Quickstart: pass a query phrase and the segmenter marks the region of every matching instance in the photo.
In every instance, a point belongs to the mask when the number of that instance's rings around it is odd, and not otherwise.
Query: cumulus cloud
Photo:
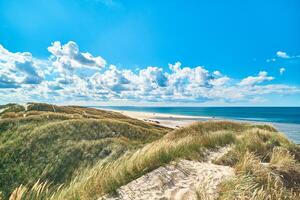
[[[283,67],[282,67],[279,69],[280,75],[284,75],[282,74],[287,70]]]
[[[108,93],[111,91],[115,93],[119,93],[126,90],[129,90],[129,84],[130,82],[126,77],[123,71],[121,71],[117,70],[116,66],[112,65],[110,65],[109,69],[104,72],[105,73],[100,73],[98,72],[94,74],[90,80],[91,86],[95,89],[101,91],[105,91]]]
[[[24,52],[12,53],[0,45],[0,97],[9,96],[10,99],[21,99],[24,101],[39,101],[44,100],[56,102],[97,101],[112,101],[151,102],[213,102],[217,101],[224,102],[237,102],[246,101],[254,103],[263,98],[263,95],[270,94],[290,94],[300,92],[298,87],[293,86],[266,83],[275,79],[264,71],[259,72],[257,76],[248,76],[241,80],[237,80],[223,74],[217,70],[212,72],[208,70],[203,66],[184,66],[179,62],[163,67],[154,66],[133,70],[121,69],[114,65],[107,66],[105,61],[102,57],[80,52],[78,45],[74,42],[69,42],[63,45],[59,42],[54,42],[48,49],[51,54],[48,60],[34,58],[30,53]]]
[[[43,77],[43,71],[39,68],[38,64],[31,54],[27,52],[15,52],[17,53],[10,52],[1,45],[0,46],[0,88],[15,88],[20,87],[21,84],[38,84],[42,81]]]
[[[282,58],[290,58],[290,56],[285,52],[281,51],[277,51],[276,53],[277,57]]]
[[[259,76],[249,76],[246,78],[241,80],[241,82],[239,84],[242,86],[248,86],[253,85],[264,82],[265,81],[270,81],[274,79],[275,78],[267,75],[269,74],[265,71],[260,71],[258,75]]]
[[[52,45],[48,47],[48,51],[52,54],[51,58],[54,62],[53,63],[56,68],[61,72],[67,70],[72,70],[78,68],[84,67],[97,68],[101,68],[105,66],[106,62],[103,58],[99,56],[95,57],[91,55],[91,54],[87,52],[85,53],[80,52],[78,45],[74,42],[70,40],[67,44],[61,45],[60,41],[56,41],[52,43]]]

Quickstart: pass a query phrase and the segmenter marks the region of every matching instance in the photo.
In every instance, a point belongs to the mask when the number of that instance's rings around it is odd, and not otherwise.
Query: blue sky
[[[247,1],[230,0],[226,1],[188,1],[178,0],[168,1],[72,0],[29,0],[25,1],[17,0],[6,1],[0,0],[0,43],[2,47],[0,54],[0,103],[12,102],[39,101],[61,103],[112,105],[129,104],[156,105],[269,105],[300,106],[300,4],[299,0]],[[54,45],[55,40],[60,42]]]

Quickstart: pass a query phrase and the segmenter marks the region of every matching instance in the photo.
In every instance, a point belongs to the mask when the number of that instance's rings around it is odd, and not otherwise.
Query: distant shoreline
[[[159,125],[171,128],[178,128],[190,125],[191,124],[198,121],[203,121],[215,119],[214,117],[200,116],[189,116],[185,115],[169,114],[165,114],[154,112],[133,111],[116,110],[114,109],[101,108],[101,109],[109,111],[117,112],[133,118],[152,123],[159,124]]]
[[[170,128],[179,128],[187,126],[191,124],[199,121],[216,120],[226,120],[231,121],[251,123],[262,124],[267,124],[272,125],[281,132],[285,134],[288,138],[294,141],[295,143],[300,144],[300,125],[296,124],[288,123],[281,123],[264,121],[260,121],[242,120],[226,118],[207,116],[194,116],[175,114],[160,113],[156,112],[138,111],[132,111],[122,110],[107,108],[95,108],[99,109],[116,112],[123,114],[132,118],[138,119],[147,122],[153,123]]]

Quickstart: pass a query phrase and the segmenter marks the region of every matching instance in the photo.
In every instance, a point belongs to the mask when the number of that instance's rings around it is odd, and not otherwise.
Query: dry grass
[[[58,199],[72,198],[87,199],[96,199],[102,194],[114,192],[119,187],[142,175],[174,160],[181,158],[202,159],[206,148],[211,148],[230,143],[234,140],[234,135],[227,133],[222,134],[218,133],[218,134],[203,135],[202,137],[189,136],[178,140],[170,140],[165,138],[150,144],[130,155],[127,155],[113,162],[106,164],[97,166],[78,177],[78,181],[65,190],[59,195]]]
[[[272,170],[272,169],[265,164],[261,163],[260,158],[256,156],[252,153],[246,152],[243,158],[239,161],[235,167],[236,177],[232,180],[225,182],[221,187],[221,193],[220,200],[240,200],[244,199],[255,200],[272,200],[276,199],[296,200],[300,198],[300,193],[292,188],[288,188],[280,175]],[[278,157],[278,155],[274,155],[274,162]]]
[[[121,186],[159,167],[181,158],[201,160],[205,158],[206,151],[232,144],[232,149],[215,163],[234,166],[236,173],[235,178],[221,185],[220,190],[220,200],[239,199],[251,200],[292,199],[299,199],[299,191],[295,190],[300,187],[300,166],[298,160],[300,156],[300,149],[269,125],[252,125],[244,123],[236,123],[225,121],[213,121],[196,123],[188,127],[166,133],[171,130],[159,126],[155,126],[111,112],[100,111],[95,109],[72,106],[56,106],[44,104],[32,104],[27,112],[21,110],[10,117],[0,120],[0,140],[4,154],[10,149],[15,158],[24,155],[21,150],[19,156],[14,149],[24,147],[19,145],[27,137],[31,143],[28,153],[36,151],[36,155],[48,154],[43,150],[49,150],[48,143],[60,145],[57,151],[64,147],[66,152],[62,152],[66,158],[70,158],[79,163],[83,159],[75,159],[77,154],[69,154],[64,145],[73,145],[86,153],[88,157],[94,157],[99,155],[98,148],[106,144],[112,145],[112,149],[118,149],[122,143],[121,153],[113,159],[105,160],[98,160],[95,164],[76,169],[76,176],[72,176],[72,180],[65,182],[63,186],[56,183],[51,184],[47,182],[47,176],[41,181],[37,181],[34,185],[25,183],[14,190],[10,196],[10,200],[84,200],[97,199],[102,195],[113,193]],[[204,188],[199,188],[198,195],[199,199],[208,200]],[[45,156],[41,156],[43,163],[51,162],[55,166],[55,162],[47,160]],[[63,169],[67,169],[71,166],[67,163],[65,162]],[[129,151],[125,152],[129,144],[133,146]],[[63,172],[54,170],[53,176]],[[12,148],[13,141],[18,141]],[[21,160],[20,164],[28,161]],[[96,139],[102,140],[96,143]],[[51,156],[56,157],[52,152]],[[41,164],[40,168],[44,169]]]
[[[151,143],[133,153],[130,153],[121,157],[114,162],[104,163],[103,162],[96,165],[92,168],[82,172],[67,186],[63,188],[52,197],[54,199],[96,199],[100,196],[107,193],[111,193],[121,186],[142,175],[172,161],[180,158],[195,159],[200,160],[204,158],[206,149],[215,148],[229,144],[236,140],[233,133],[226,131],[217,131],[209,134],[200,132],[192,134],[187,134],[183,137],[170,137],[169,135],[161,139]],[[23,196],[26,199],[28,193],[24,193]],[[178,134],[175,132],[171,133],[172,134]],[[198,126],[202,126],[201,122]],[[187,130],[191,130],[189,127]]]
[[[235,165],[236,177],[231,180],[226,182],[221,186],[220,199],[229,200],[239,199],[260,200],[268,200],[279,199],[296,200],[300,198],[300,194],[296,187],[287,187],[286,182],[286,177],[283,177],[266,164],[261,163],[260,158],[256,156],[252,153],[246,152],[241,160]],[[290,168],[292,163],[293,168],[298,165],[294,159],[285,151],[274,149],[274,156],[270,159],[272,160],[271,165],[279,162],[282,164],[281,169],[286,169],[286,167]],[[287,160],[290,162],[286,164],[281,163],[277,158],[283,158],[282,155],[288,156]],[[292,176],[294,171],[288,171],[289,176]]]
[[[273,128],[264,127],[260,128],[252,126],[248,124],[241,124],[229,122],[201,122],[188,127],[177,130],[166,135],[162,138],[147,145],[133,153],[129,153],[112,162],[100,162],[93,167],[80,172],[80,174],[69,184],[54,192],[51,186],[43,192],[39,192],[39,196],[35,196],[34,189],[24,189],[24,187],[15,191],[14,195],[18,194],[25,200],[29,195],[31,199],[53,199],[57,200],[80,199],[84,200],[89,199],[96,199],[107,193],[112,193],[121,186],[139,177],[148,172],[177,159],[183,158],[200,160],[204,158],[207,149],[213,149],[233,143],[242,152],[246,152],[243,160],[237,155],[239,161],[236,167],[237,178],[222,186],[221,199],[234,199],[233,197],[237,197],[236,199],[247,199],[249,195],[254,195],[252,199],[259,199],[273,197],[281,197],[287,195],[294,198],[295,193],[290,193],[288,189],[284,187],[279,175],[274,176],[269,169],[265,168],[260,162],[270,150],[269,143],[270,138],[277,138],[275,144],[280,140],[280,144],[289,144],[288,140],[274,132],[268,132]],[[207,195],[199,188],[198,195],[199,199],[207,199]],[[254,156],[254,154],[248,153],[249,149],[261,153],[261,157]],[[269,191],[275,190],[274,189],[282,191],[276,196]],[[254,138],[258,139],[254,144],[246,141]],[[271,159],[275,167],[276,153]],[[254,145],[258,145],[258,149],[254,149]],[[247,148],[241,148],[244,144]]]
[[[287,139],[283,134],[276,132],[271,132],[267,130],[263,129],[254,128],[250,128],[238,134],[236,142],[231,150],[226,154],[222,157],[215,161],[216,164],[226,165],[230,166],[234,166],[244,155],[248,151],[252,153],[259,158],[263,162],[269,162],[274,148],[277,147],[283,147],[292,150],[293,155],[300,157],[300,148],[296,145]]]
[[[210,177],[205,177],[205,178],[201,184],[202,185],[196,186],[196,191],[197,199],[200,200],[213,200],[213,198],[209,193],[209,184],[208,184]]]
[[[132,151],[158,139],[165,135],[170,129],[146,123],[139,120],[133,119],[117,113],[98,110],[97,109],[66,106],[59,106],[39,104],[31,104],[26,112],[20,109],[15,110],[20,107],[13,104],[11,109],[10,105],[4,106],[9,110],[17,111],[4,113],[1,117],[6,116],[7,118],[0,118],[0,190],[5,198],[9,196],[15,188],[22,184],[29,188],[39,180],[52,182],[54,187],[60,184],[68,184],[78,174],[85,168],[89,168],[94,165],[99,161],[108,160],[114,160],[121,156],[128,151]],[[14,113],[12,117],[8,117],[10,113]]]
[[[37,181],[29,190],[28,187],[21,185],[15,189],[12,193],[9,198],[9,200],[31,200],[38,199],[40,200],[53,199],[55,194],[61,190],[61,187],[58,187],[55,189],[50,186],[52,185],[47,182],[43,182]]]
[[[295,156],[290,153],[286,148],[274,148],[272,156],[270,162],[270,166],[272,170],[280,176],[285,186],[285,187],[293,189],[294,188],[298,188],[299,193],[300,191],[300,163],[295,160]]]

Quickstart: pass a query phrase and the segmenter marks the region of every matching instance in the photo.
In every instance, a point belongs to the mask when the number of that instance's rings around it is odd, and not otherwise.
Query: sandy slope
[[[126,200],[147,200],[158,199],[183,200],[187,199],[192,200],[197,199],[197,190],[203,195],[201,199],[215,199],[218,195],[217,187],[221,182],[234,176],[234,172],[231,167],[212,164],[211,160],[216,158],[222,155],[228,151],[228,148],[223,148],[218,152],[214,152],[209,154],[207,162],[201,162],[185,160],[181,160],[176,163],[170,164],[164,167],[161,167],[121,187],[118,191],[118,197],[105,197],[102,199],[111,200],[123,199]]]

